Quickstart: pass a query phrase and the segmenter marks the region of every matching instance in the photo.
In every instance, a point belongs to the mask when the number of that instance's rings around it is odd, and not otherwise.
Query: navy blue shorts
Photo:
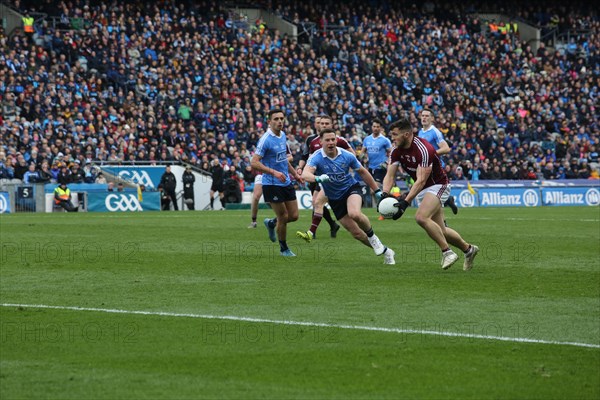
[[[339,220],[347,214],[347,200],[350,195],[356,194],[362,197],[362,187],[357,183],[348,189],[341,198],[336,200],[331,199],[330,198],[328,202],[337,220]]]
[[[375,181],[379,183],[383,183],[383,180],[387,172],[387,170],[382,168],[377,168],[375,169],[368,169],[368,170],[373,177]]]
[[[308,187],[311,192],[311,194],[315,192],[316,191],[320,191],[321,189],[319,184],[315,182],[310,182],[309,184],[308,182]]]
[[[263,191],[264,201],[270,203],[279,203],[296,200],[296,192],[294,188],[293,184],[287,186],[267,185],[263,185]]]

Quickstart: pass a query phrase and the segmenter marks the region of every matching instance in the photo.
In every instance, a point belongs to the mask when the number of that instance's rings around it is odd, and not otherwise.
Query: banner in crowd
[[[11,212],[10,205],[10,197],[8,192],[0,192],[0,214],[6,213],[10,213]]]
[[[156,189],[165,170],[165,166],[102,166],[101,169],[105,172],[117,176],[123,180],[137,184],[141,184],[150,189]]]
[[[159,192],[144,192],[141,202],[136,193],[129,192],[95,193],[88,193],[88,204],[87,208],[89,212],[116,212],[139,211],[156,211],[160,210],[160,196]]]

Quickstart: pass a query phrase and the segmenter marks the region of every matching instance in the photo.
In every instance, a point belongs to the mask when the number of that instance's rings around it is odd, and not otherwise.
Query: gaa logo
[[[600,204],[600,193],[597,189],[593,188],[591,188],[586,192],[585,197],[585,201],[587,205],[591,206],[595,206]]]
[[[309,191],[308,193],[301,193],[299,201],[301,209],[311,209],[312,207],[312,196]]]
[[[126,211],[143,211],[142,207],[137,198],[133,193],[128,195],[124,194],[119,195],[111,194],[106,197],[105,201],[105,205],[108,210],[112,212],[119,211],[125,212]]]
[[[154,184],[153,184],[152,180],[146,171],[140,170],[142,171],[129,171],[126,170],[118,172],[118,176],[123,179],[131,181],[133,183],[138,184],[142,184],[148,188],[154,188]]]
[[[530,207],[537,206],[539,201],[538,193],[534,190],[532,189],[528,189],[523,192],[523,203],[526,207]]]
[[[475,196],[472,194],[467,190],[462,190],[459,196],[459,201],[461,206],[464,207],[474,207],[475,205]]]

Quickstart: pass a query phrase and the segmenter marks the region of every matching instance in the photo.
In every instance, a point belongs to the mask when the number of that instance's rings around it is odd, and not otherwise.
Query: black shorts
[[[317,192],[321,190],[321,189],[320,185],[316,182],[310,182],[309,184],[308,182],[308,187],[311,192],[311,194],[315,192]]]
[[[368,169],[368,170],[373,177],[375,181],[379,183],[383,183],[383,180],[387,172],[387,170],[382,168],[377,168],[375,169]]]
[[[220,194],[223,190],[223,188],[222,184],[218,183],[215,183],[213,180],[213,184],[211,186],[210,190],[216,192],[220,192]]]
[[[361,185],[357,183],[348,189],[341,198],[336,200],[330,199],[328,201],[329,205],[333,211],[335,216],[338,221],[347,214],[347,200],[350,195],[356,194],[362,197],[362,189]]]
[[[263,191],[264,201],[270,203],[279,203],[296,200],[296,192],[293,184],[287,186],[267,185],[263,185]]]

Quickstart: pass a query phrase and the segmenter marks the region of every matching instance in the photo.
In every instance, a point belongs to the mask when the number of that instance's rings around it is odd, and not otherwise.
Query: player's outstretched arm
[[[361,166],[361,168],[356,171],[361,177],[363,181],[367,184],[373,193],[374,193],[380,190],[377,184],[377,183],[367,169]]]
[[[399,163],[395,162],[393,163],[389,163],[388,166],[386,174],[383,181],[382,190],[385,193],[389,193],[392,187],[396,185],[394,183],[395,178],[398,168],[398,164]]]
[[[307,165],[303,170],[301,177],[305,180],[303,181],[309,182],[311,183],[316,182],[316,177],[315,175],[316,167]]]

